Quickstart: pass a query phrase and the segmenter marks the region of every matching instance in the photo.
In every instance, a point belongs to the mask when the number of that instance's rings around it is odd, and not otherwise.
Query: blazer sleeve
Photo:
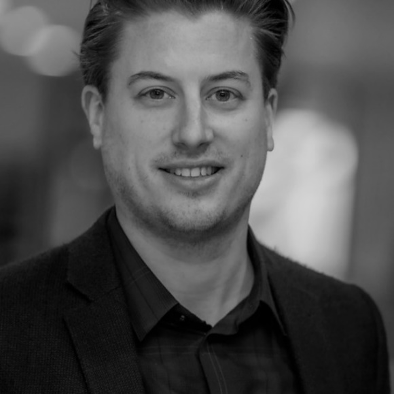
[[[375,331],[376,339],[376,376],[375,389],[374,393],[392,393],[391,390],[389,366],[389,359],[386,336],[383,321],[380,313],[376,305],[370,296],[366,292],[359,288],[358,288],[363,298],[368,305],[371,313]]]

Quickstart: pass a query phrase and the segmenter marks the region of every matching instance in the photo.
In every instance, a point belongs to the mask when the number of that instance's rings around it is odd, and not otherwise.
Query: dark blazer
[[[106,228],[106,213],[87,232],[72,242],[24,262],[5,266],[0,271],[0,393],[144,393],[135,350],[135,336],[133,332],[124,293],[116,267]],[[357,287],[345,284],[301,266],[262,246],[259,257],[266,264],[275,302],[289,338],[296,373],[303,392],[322,393],[389,393],[389,372],[385,336],[380,316],[370,297]]]

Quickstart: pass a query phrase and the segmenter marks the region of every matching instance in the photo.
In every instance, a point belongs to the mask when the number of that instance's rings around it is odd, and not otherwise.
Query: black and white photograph
[[[394,1],[383,0],[0,0],[0,394],[34,394],[131,393],[229,394],[325,393],[329,394],[394,393]]]

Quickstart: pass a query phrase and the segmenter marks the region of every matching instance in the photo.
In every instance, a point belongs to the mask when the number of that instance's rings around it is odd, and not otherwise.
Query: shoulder
[[[284,294],[290,308],[302,309],[307,306],[301,306],[301,301],[313,304],[319,308],[320,314],[325,321],[325,325],[336,339],[340,335],[345,342],[349,336],[361,339],[384,339],[384,328],[380,312],[372,298],[359,286],[341,281],[302,265],[277,253],[272,250],[260,245],[261,251],[264,256],[274,294],[281,294],[284,301]]]
[[[315,271],[289,259],[259,244],[260,253],[268,270],[269,281],[281,314],[290,328],[295,326],[301,328],[308,327],[312,341],[314,337],[322,338],[326,343],[339,366],[347,366],[347,373],[343,374],[350,388],[358,388],[357,392],[365,391],[375,393],[387,393],[389,389],[389,378],[387,342],[382,318],[376,305],[370,296],[358,286],[346,283],[321,273]],[[303,320],[300,324],[295,324],[294,320]]]
[[[86,251],[91,255],[91,251],[100,251],[106,240],[103,236],[104,233],[107,210],[87,231],[68,243],[19,262],[11,263],[4,266],[0,267],[0,293],[2,302],[7,299],[11,303],[10,299],[17,295],[19,304],[24,296],[28,300],[36,300],[39,296],[44,294],[48,297],[51,292],[55,292],[65,287],[69,262],[71,256],[75,257],[82,254]]]
[[[52,273],[61,271],[64,264],[67,260],[68,254],[68,245],[63,245],[63,246],[55,248],[49,250],[18,262],[9,263],[0,268],[0,283],[2,287],[7,286],[22,286],[26,281],[31,279],[40,282],[46,277]]]
[[[282,284],[290,290],[297,289],[308,295],[317,302],[324,310],[331,311],[339,316],[343,313],[348,314],[352,313],[354,317],[359,316],[365,319],[368,317],[370,312],[372,317],[376,319],[380,314],[374,301],[363,289],[356,285],[345,282],[316,271],[293,260],[285,257],[274,251],[260,244],[261,253],[265,256],[269,274],[282,279]]]
[[[2,301],[2,311],[4,315],[8,311],[23,308],[26,312],[29,311],[28,306],[41,303],[48,304],[43,299],[51,299],[47,296],[57,294],[63,288],[66,277],[68,253],[68,246],[64,245],[20,262],[7,264],[0,269],[0,298]]]
[[[83,303],[81,297],[69,284],[67,280],[70,251],[70,243],[17,263],[11,263],[0,268],[0,347],[1,351],[0,366],[0,387],[9,388],[9,392],[34,392],[33,388],[40,392],[42,388],[52,388],[54,381],[48,378],[56,375],[65,369],[70,372],[78,368],[66,324],[65,319],[68,313]],[[72,372],[67,385],[73,385],[74,379]],[[59,376],[59,383],[63,379]]]

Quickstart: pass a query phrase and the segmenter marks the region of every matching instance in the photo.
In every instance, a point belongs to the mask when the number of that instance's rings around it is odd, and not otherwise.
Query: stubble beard
[[[155,206],[147,204],[143,197],[139,196],[138,192],[129,181],[105,164],[105,174],[117,204],[121,206],[137,231],[150,234],[172,245],[179,247],[192,248],[206,247],[210,244],[216,243],[223,239],[235,229],[247,211],[247,217],[252,198],[258,186],[259,182],[243,195],[235,208],[229,213],[226,209],[208,212],[203,209],[193,207],[194,201],[198,202],[199,196],[192,194],[186,197],[191,202],[184,211],[177,207],[169,207],[169,205]]]

